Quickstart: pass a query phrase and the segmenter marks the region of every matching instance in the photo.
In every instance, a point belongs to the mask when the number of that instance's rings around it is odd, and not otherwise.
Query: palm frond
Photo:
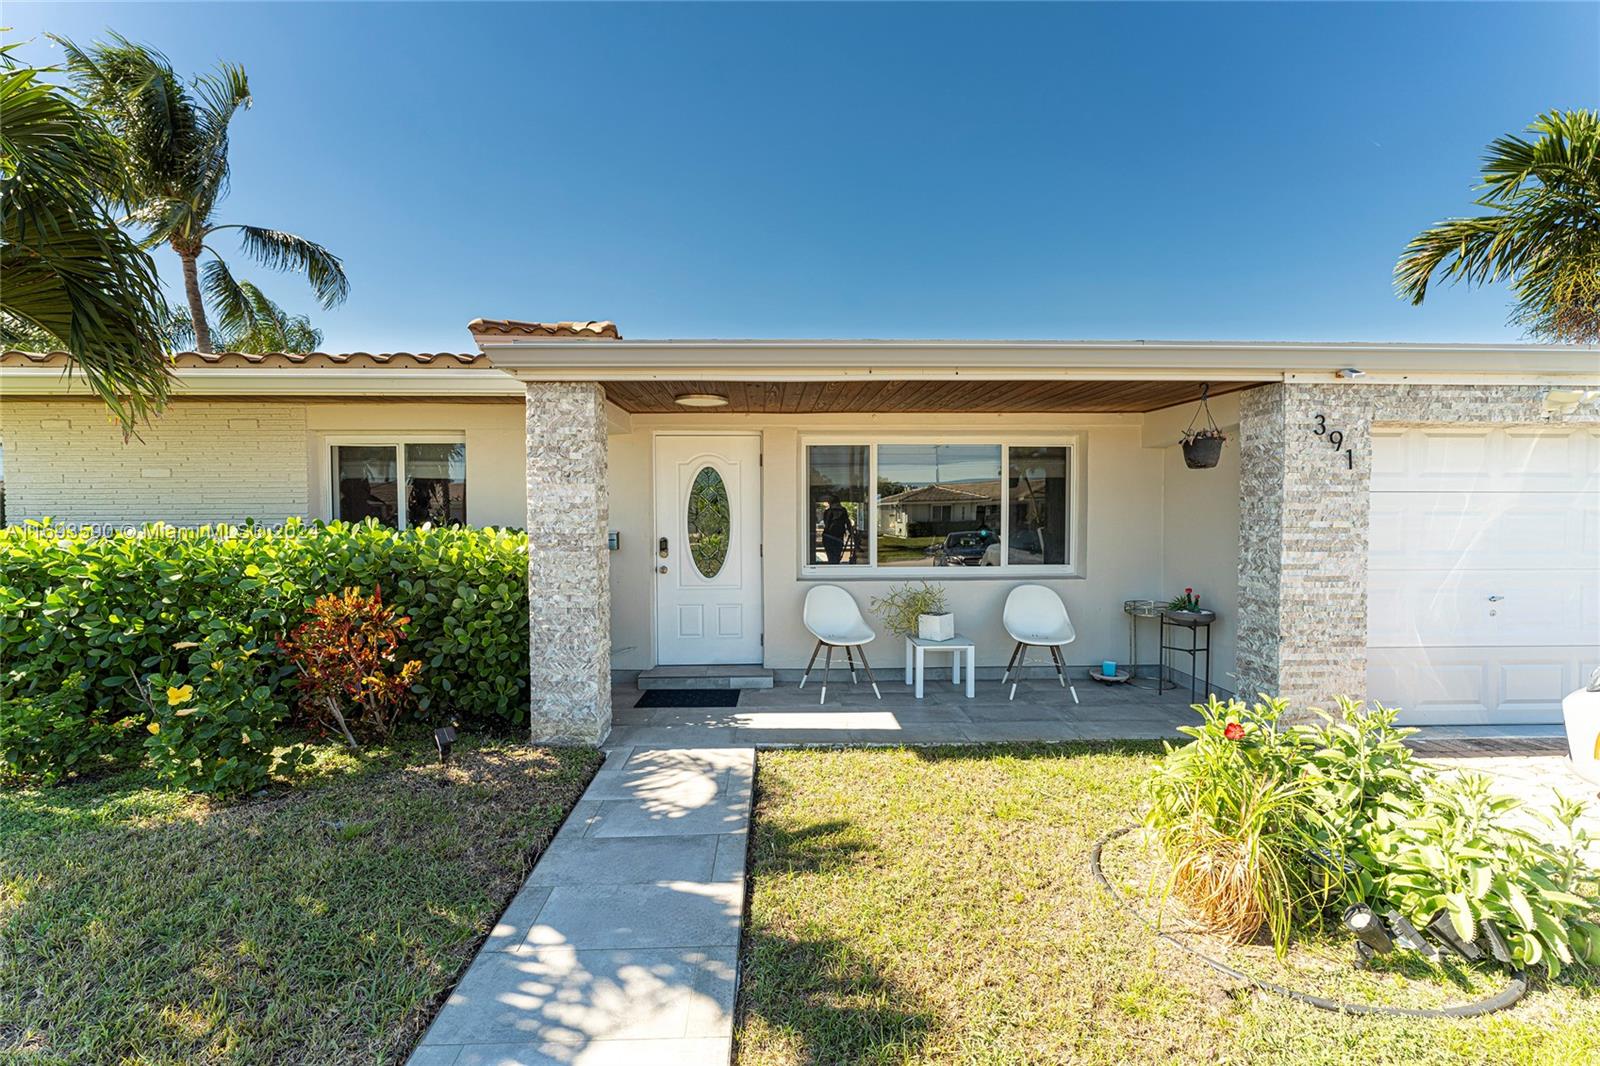
[[[241,244],[247,253],[264,266],[276,271],[303,274],[312,287],[323,307],[333,307],[348,297],[349,284],[340,259],[324,247],[299,236],[278,230],[239,224],[213,227],[212,232],[223,229],[238,229],[241,234]]]
[[[215,314],[218,333],[235,333],[249,329],[253,313],[249,295],[241,284],[235,280],[225,262],[213,251],[212,256],[202,264],[203,288],[208,302]]]
[[[1428,227],[1408,243],[1394,269],[1397,294],[1421,305],[1433,279],[1479,286],[1508,281],[1516,299],[1511,319],[1534,335],[1558,341],[1600,344],[1600,114],[1590,111],[1552,112],[1540,116],[1528,129],[1535,137],[1504,136],[1490,144],[1483,166],[1484,190],[1476,202],[1490,213],[1468,218],[1452,218]]]
[[[204,265],[207,292],[217,312],[213,339],[218,350],[246,352],[307,352],[316,350],[321,343],[322,335],[305,316],[293,315],[274,302],[250,281],[235,279],[221,259],[211,258]]]
[[[203,182],[205,157],[197,150],[201,140],[194,99],[163,53],[112,33],[109,41],[84,50],[65,37],[52,37],[63,49],[73,84],[86,101],[105,114],[121,141],[129,190],[121,197],[132,209],[152,199],[193,200],[192,191]]]
[[[152,259],[109,213],[103,194],[117,161],[105,153],[105,135],[94,113],[61,87],[42,81],[39,68],[13,68],[0,73],[0,113],[6,115],[0,138],[0,321],[9,336],[54,338],[126,428],[165,401],[170,380],[162,324],[168,312]]]
[[[241,66],[223,63],[219,65],[217,73],[197,76],[194,80],[195,92],[199,99],[197,111],[198,133],[195,151],[197,157],[195,199],[198,215],[207,220],[215,204],[226,194],[230,177],[228,154],[230,123],[239,110],[250,108],[252,100],[246,75]]]

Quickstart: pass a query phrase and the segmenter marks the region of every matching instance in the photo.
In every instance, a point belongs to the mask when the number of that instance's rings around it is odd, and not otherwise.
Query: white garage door
[[[1374,432],[1369,548],[1368,691],[1370,698],[1403,708],[1402,720],[1412,724],[1536,723],[1560,721],[1560,699],[1586,679],[1600,660],[1600,431],[1591,427],[1479,429],[1432,427]]]

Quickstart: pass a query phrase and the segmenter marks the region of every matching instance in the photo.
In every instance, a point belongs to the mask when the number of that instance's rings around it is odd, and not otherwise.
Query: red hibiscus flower
[[[1240,723],[1234,722],[1229,722],[1224,729],[1224,737],[1231,741],[1236,741],[1242,738],[1244,734],[1244,728]]]

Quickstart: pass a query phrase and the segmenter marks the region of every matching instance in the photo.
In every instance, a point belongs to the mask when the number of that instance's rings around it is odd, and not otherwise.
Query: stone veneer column
[[[1309,383],[1270,385],[1246,391],[1241,402],[1241,473],[1240,592],[1238,634],[1238,692],[1245,698],[1261,692],[1287,697],[1295,708],[1332,707],[1335,695],[1364,698],[1366,682],[1368,537],[1373,426],[1594,424],[1600,416],[1591,409],[1556,419],[1543,412],[1544,385],[1432,385]],[[1354,464],[1314,431],[1318,414],[1324,416],[1326,429],[1341,431]]]
[[[1290,385],[1251,389],[1241,404],[1241,533],[1238,647],[1239,692],[1251,698],[1258,692],[1285,696],[1297,710],[1310,706],[1332,707],[1335,695],[1363,696],[1366,680],[1366,606],[1371,412],[1361,385]],[[1343,433],[1344,444],[1338,451],[1312,429],[1320,413],[1328,429]]]
[[[604,392],[597,383],[537,383],[526,385],[526,452],[530,657],[530,700],[531,740],[558,744],[599,744],[609,732],[611,722],[609,557],[606,542],[608,520],[607,433]]]
[[[1245,391],[1240,404],[1240,535],[1236,670],[1236,690],[1241,699],[1251,699],[1258,693],[1276,693],[1279,688],[1279,616],[1282,537],[1284,386],[1270,385]]]

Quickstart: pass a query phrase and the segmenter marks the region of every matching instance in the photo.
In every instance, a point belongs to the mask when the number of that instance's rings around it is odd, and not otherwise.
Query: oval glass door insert
[[[714,578],[724,566],[729,548],[731,524],[728,492],[724,480],[714,468],[706,465],[696,474],[688,496],[686,520],[689,550],[695,566],[701,575],[708,579]]]

